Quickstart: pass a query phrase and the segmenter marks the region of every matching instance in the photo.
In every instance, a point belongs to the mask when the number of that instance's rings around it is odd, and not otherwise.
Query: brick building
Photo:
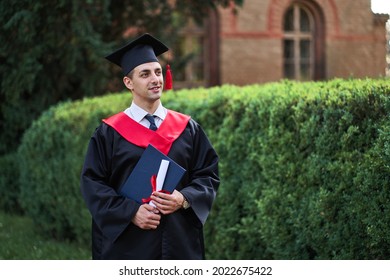
[[[202,28],[191,24],[183,31],[186,52],[198,50],[196,57],[186,67],[180,86],[210,86],[228,83],[239,85],[277,81],[284,78],[300,80],[320,80],[338,77],[375,77],[384,76],[386,72],[386,22],[390,16],[382,14],[374,14],[371,9],[371,0],[245,0],[242,7],[231,6],[212,13]]]

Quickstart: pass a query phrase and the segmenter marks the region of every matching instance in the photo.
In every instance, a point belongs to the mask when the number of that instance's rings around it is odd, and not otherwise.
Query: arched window
[[[309,9],[297,1],[291,5],[287,10],[284,17],[284,22],[283,26],[284,30],[283,42],[284,66],[284,77],[289,79],[302,80],[311,80],[315,79],[315,33],[315,23],[313,15]]]
[[[210,11],[209,15],[204,19],[203,23],[196,22],[192,19],[186,18],[179,15],[176,17],[178,28],[178,36],[173,45],[175,59],[175,63],[171,66],[173,70],[174,78],[174,89],[184,88],[213,86],[219,84],[218,51],[218,14],[214,11]]]
[[[204,52],[205,30],[204,26],[197,24],[191,19],[183,19],[183,27],[180,28],[179,35],[174,45],[175,55],[175,63],[174,67],[176,85],[180,85],[182,87],[191,87],[203,85],[205,77],[204,76]]]

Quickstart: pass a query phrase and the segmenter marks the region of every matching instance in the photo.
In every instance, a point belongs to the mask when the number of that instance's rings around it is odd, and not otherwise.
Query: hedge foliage
[[[212,211],[205,228],[206,254],[210,259],[387,259],[390,253],[390,113],[390,85],[387,79],[375,80],[367,79],[301,83],[286,81],[276,83],[238,87],[226,85],[209,89],[184,90],[166,93],[162,100],[166,107],[189,114],[204,127],[220,157],[221,185]],[[20,182],[22,207],[42,231],[51,236],[89,242],[90,217],[81,198],[79,187],[79,176],[89,138],[101,119],[126,108],[130,102],[129,94],[121,93],[75,102],[63,103],[45,112],[25,134],[19,150],[21,178]]]
[[[215,143],[222,160],[221,170],[223,183],[212,217],[208,233],[208,251],[213,258],[229,259],[343,259],[388,258],[390,251],[390,191],[389,124],[390,102],[389,98],[390,86],[388,80],[375,81],[369,80],[362,81],[356,80],[347,81],[335,80],[327,83],[289,83],[247,87],[239,93],[232,95],[228,103],[224,103],[226,115]]]
[[[44,112],[38,120],[33,122],[32,126],[25,134],[18,152],[20,159],[20,170],[21,204],[26,213],[33,218],[34,222],[43,233],[61,239],[68,239],[84,242],[89,240],[90,230],[90,217],[85,205],[81,199],[79,186],[81,169],[89,138],[102,118],[110,115],[111,111],[120,108],[122,95],[107,96],[100,99],[94,98],[76,102],[64,102]]]

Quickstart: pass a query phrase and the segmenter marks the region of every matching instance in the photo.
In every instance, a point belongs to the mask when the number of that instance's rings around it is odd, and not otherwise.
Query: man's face
[[[131,90],[133,94],[133,100],[138,103],[143,102],[152,103],[161,98],[163,87],[163,77],[161,65],[157,62],[151,62],[149,63],[145,63],[138,66],[133,69],[132,78],[124,77],[123,80],[127,88]]]

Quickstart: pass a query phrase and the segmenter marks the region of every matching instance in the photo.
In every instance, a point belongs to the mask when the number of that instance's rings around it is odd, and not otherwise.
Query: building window
[[[213,9],[201,24],[196,22],[190,18],[185,18],[177,14],[176,23],[178,33],[172,45],[173,53],[171,68],[173,69],[174,89],[200,87],[206,87],[219,85],[219,43],[218,39],[219,37],[218,14]]]
[[[284,60],[284,77],[289,79],[302,80],[302,81],[314,79],[315,62],[314,55],[314,33],[315,29],[313,16],[308,8],[299,3],[293,3],[287,10],[284,17],[284,34],[283,38]]]
[[[179,31],[179,35],[174,47],[175,65],[175,82],[182,87],[186,87],[203,86],[205,78],[204,76],[205,62],[204,46],[205,34],[203,26],[194,23],[193,20],[189,20],[186,25]]]

